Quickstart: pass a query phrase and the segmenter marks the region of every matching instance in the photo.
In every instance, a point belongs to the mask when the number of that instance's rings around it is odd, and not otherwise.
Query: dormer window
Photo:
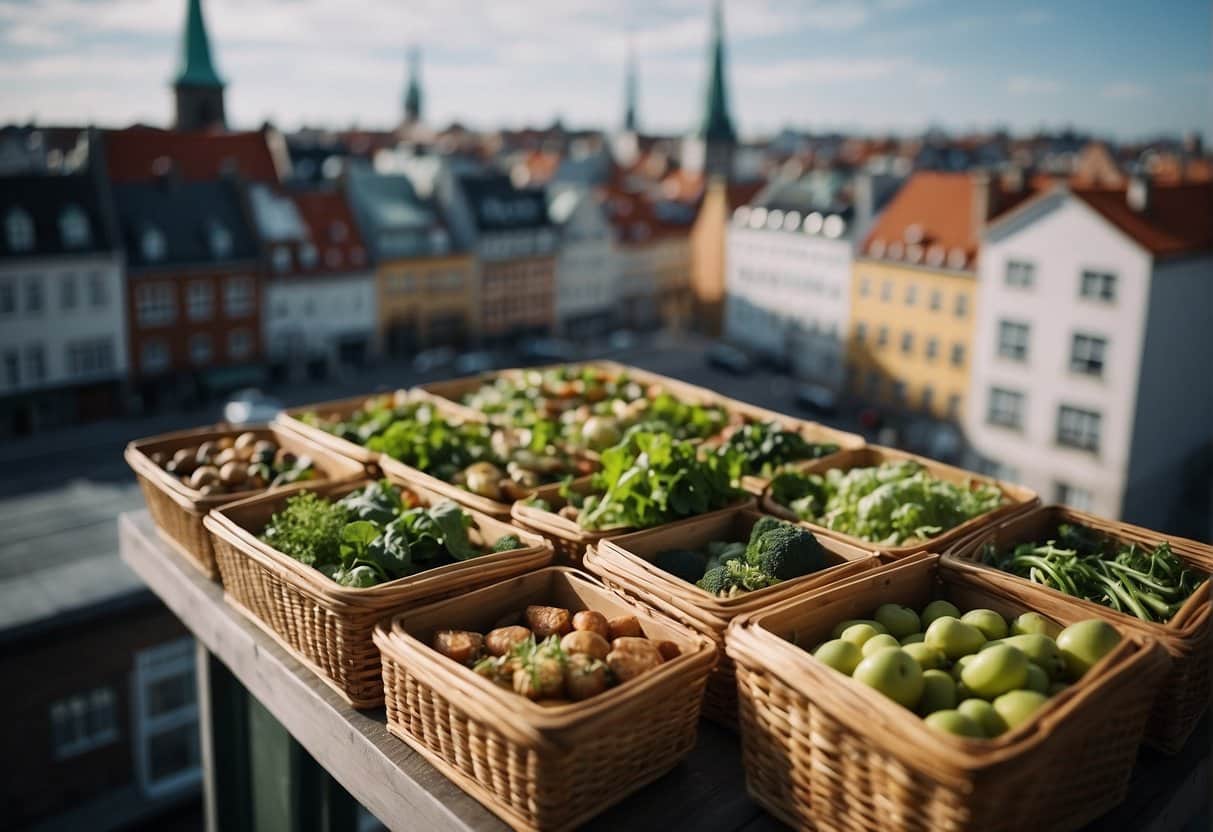
[[[7,240],[10,249],[15,252],[23,252],[31,250],[34,245],[34,228],[31,216],[23,209],[18,207],[10,210],[5,220]]]
[[[285,246],[276,246],[273,251],[272,258],[273,268],[275,272],[285,272],[290,268],[291,260],[290,250]]]
[[[216,259],[223,259],[231,255],[233,243],[231,233],[225,226],[217,222],[212,222],[208,230],[208,242],[212,255]]]
[[[157,262],[165,258],[166,245],[163,233],[156,226],[149,226],[142,232],[140,243],[144,259],[149,262]]]
[[[305,242],[300,246],[298,254],[301,265],[305,268],[313,268],[317,262],[317,251],[315,246],[309,242]]]
[[[76,205],[69,205],[61,213],[59,219],[59,226],[60,234],[64,247],[70,249],[79,249],[87,247],[91,241],[91,235],[88,220],[82,209]]]

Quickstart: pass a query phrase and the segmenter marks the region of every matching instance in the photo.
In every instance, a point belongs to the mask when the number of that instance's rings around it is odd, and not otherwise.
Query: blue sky
[[[1069,125],[1124,139],[1197,129],[1213,140],[1213,14],[1209,0],[1067,0],[1063,3],[1007,3],[943,0],[725,0],[732,108],[742,134],[755,136],[787,126],[909,132],[933,124],[953,128],[1006,126],[1016,131]],[[287,129],[303,124],[389,126],[398,118],[407,45],[423,46],[427,117],[438,124],[455,119],[477,126],[547,123],[557,114],[576,125],[616,125],[621,118],[623,62],[629,36],[639,57],[642,126],[652,130],[683,131],[696,119],[705,69],[708,0],[261,0],[203,0],[217,62],[229,82],[228,109],[233,125],[252,127],[269,118]],[[166,85],[175,63],[185,0],[0,0],[0,121],[166,123],[172,108]]]

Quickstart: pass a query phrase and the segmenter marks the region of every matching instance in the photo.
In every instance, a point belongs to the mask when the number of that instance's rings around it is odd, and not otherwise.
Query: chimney
[[[974,171],[970,176],[972,192],[971,201],[971,223],[974,238],[978,240],[982,237],[985,225],[991,214],[993,206],[993,198],[991,184],[991,178],[986,171]]]
[[[1145,214],[1149,212],[1151,199],[1152,184],[1146,173],[1139,169],[1132,174],[1129,180],[1126,192],[1126,201],[1130,209],[1139,214]]]

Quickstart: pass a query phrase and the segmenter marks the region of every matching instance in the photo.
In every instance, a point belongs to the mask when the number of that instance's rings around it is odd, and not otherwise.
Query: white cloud
[[[1063,88],[1062,83],[1054,79],[1035,76],[1011,76],[1006,83],[1006,89],[1009,94],[1018,96],[1037,95],[1048,95],[1060,92]]]
[[[1100,91],[1102,98],[1121,100],[1143,98],[1149,94],[1149,88],[1145,85],[1140,83],[1123,81],[1106,84]]]

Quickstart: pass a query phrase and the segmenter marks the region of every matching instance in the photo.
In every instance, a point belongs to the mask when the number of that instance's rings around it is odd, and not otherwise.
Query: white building
[[[362,365],[371,354],[376,324],[375,282],[373,271],[343,190],[286,190],[256,184],[249,189],[252,209],[268,265],[263,306],[264,341],[270,363],[296,374],[305,370],[315,373],[329,372],[341,365]]]
[[[89,175],[31,175],[0,178],[0,401],[0,436],[26,433],[39,428],[113,415],[119,409],[121,385],[127,373],[124,271],[109,216],[98,185]]]
[[[602,204],[588,187],[561,187],[549,189],[549,214],[560,235],[555,271],[556,297],[556,329],[562,334],[573,337],[602,333],[610,326],[617,297],[619,265],[612,242],[612,231]]]
[[[971,394],[965,425],[975,453],[974,464],[1035,488],[1046,502],[1060,502],[1156,528],[1207,536],[1213,447],[1213,184],[1154,185],[1134,178],[1126,189],[1055,189],[1035,197],[994,222],[986,232],[980,266]]]

